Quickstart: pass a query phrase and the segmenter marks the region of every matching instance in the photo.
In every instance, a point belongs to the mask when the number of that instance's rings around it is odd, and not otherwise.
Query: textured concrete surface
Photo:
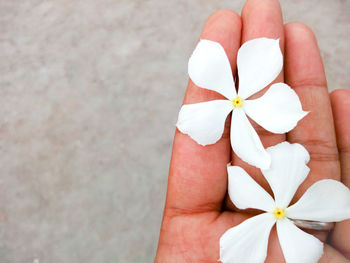
[[[187,81],[187,60],[198,38],[202,24],[210,13],[221,8],[229,8],[240,12],[244,0],[195,0],[191,1],[129,0],[0,0],[0,262],[4,263],[119,262],[152,262],[155,252],[165,197],[168,165],[175,122]],[[318,38],[324,59],[330,88],[349,88],[350,78],[350,2],[343,0],[284,0],[282,4],[286,21],[301,21],[313,28]]]

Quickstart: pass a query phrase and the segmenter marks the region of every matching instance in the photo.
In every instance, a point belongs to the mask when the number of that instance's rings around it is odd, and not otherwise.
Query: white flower
[[[308,113],[303,111],[298,96],[289,86],[283,83],[274,83],[263,96],[257,99],[247,100],[250,96],[261,90],[273,81],[281,71],[283,64],[283,57],[279,47],[279,40],[259,38],[246,42],[239,50],[237,56],[237,63],[239,79],[239,90],[237,94],[229,61],[223,48],[219,43],[201,39],[188,62],[188,72],[192,81],[199,87],[215,91],[225,96],[228,100],[217,100],[187,105],[183,105],[180,111],[177,124],[178,129],[183,133],[187,134],[198,143],[202,145],[214,144],[220,139],[223,133],[225,121],[228,115],[232,110],[231,133],[231,144],[233,149],[238,156],[249,164],[265,169],[269,167],[271,161],[254,129],[247,118],[246,114],[263,128],[274,133],[285,133],[293,129],[299,120]]]
[[[253,263],[264,262],[266,257],[269,235],[272,227],[276,224],[279,241],[287,263],[308,263],[317,262],[323,252],[323,243],[313,236],[297,228],[290,219],[308,220],[326,222],[338,222],[350,218],[350,192],[348,188],[338,181],[327,179],[319,181],[312,185],[296,203],[290,206],[289,205],[297,189],[307,176],[309,169],[306,165],[309,160],[309,154],[301,144],[291,144],[283,142],[266,150],[271,156],[272,161],[270,169],[262,171],[272,189],[275,200],[241,168],[236,166],[228,166],[229,182],[228,191],[232,202],[240,209],[252,208],[262,210],[266,212],[253,217],[234,227],[225,232],[220,240],[220,260],[225,263],[233,262],[242,263]]]

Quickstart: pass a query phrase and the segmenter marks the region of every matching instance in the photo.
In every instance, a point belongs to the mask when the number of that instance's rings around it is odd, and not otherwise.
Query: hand
[[[274,82],[284,82],[291,86],[299,96],[305,111],[312,111],[298,125],[295,129],[287,134],[272,134],[254,125],[265,147],[265,148],[286,140],[290,142],[302,144],[310,152],[311,160],[308,165],[311,171],[307,179],[298,190],[293,202],[299,198],[315,181],[327,178],[341,180],[345,185],[350,186],[350,123],[347,118],[350,114],[350,91],[340,90],[328,94],[326,79],[317,43],[312,31],[301,23],[291,23],[283,25],[281,10],[277,0],[248,0],[242,11],[242,18],[232,11],[222,10],[215,13],[207,20],[200,38],[218,41],[224,48],[228,56],[234,73],[236,69],[236,56],[240,45],[248,40],[259,37],[280,38],[280,46],[285,58],[284,69]],[[160,263],[173,262],[219,262],[219,239],[225,231],[239,224],[255,214],[248,212],[239,212],[231,202],[227,195],[227,176],[226,165],[230,162],[243,168],[261,185],[268,190],[267,183],[259,170],[246,164],[231,152],[229,136],[230,118],[228,118],[223,136],[216,144],[203,147],[177,130],[175,136],[169,175],[167,197],[157,253],[155,261]],[[350,256],[350,220],[338,223],[333,232],[311,232],[324,242],[328,239],[321,262],[330,262],[334,263],[349,262]],[[220,94],[199,88],[189,81],[184,104],[194,103],[221,98]],[[284,258],[279,244],[275,229],[272,229],[266,262],[284,262]]]

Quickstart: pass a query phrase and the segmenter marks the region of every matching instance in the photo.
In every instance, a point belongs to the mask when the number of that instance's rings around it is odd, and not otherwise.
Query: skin
[[[322,61],[315,37],[311,30],[305,25],[298,23],[283,24],[281,9],[278,0],[248,0],[243,8],[241,16],[230,10],[219,10],[209,17],[201,34],[201,38],[219,42],[224,48],[230,61],[234,75],[236,75],[236,58],[238,49],[245,41],[259,37],[279,38],[281,49],[284,55],[284,68],[275,82],[284,82],[291,86],[298,95],[305,110],[311,112],[300,122],[297,127],[287,134],[273,134],[254,124],[265,148],[286,140],[292,143],[300,143],[309,151],[311,158],[309,165],[311,171],[308,177],[298,190],[292,202],[296,201],[313,182],[327,178],[340,180],[350,188],[350,123],[347,119],[350,114],[350,90],[336,90],[329,95]],[[165,263],[169,262],[219,262],[219,239],[224,232],[257,213],[253,211],[238,211],[227,196],[227,174],[226,165],[230,162],[243,168],[262,186],[271,193],[267,183],[258,169],[248,165],[238,158],[231,150],[229,135],[230,118],[227,118],[224,134],[216,144],[203,147],[187,136],[176,130],[169,173],[167,195],[157,253],[155,262]],[[337,263],[350,262],[350,219],[336,224],[333,232],[310,232],[324,242],[328,240],[320,262],[324,263],[328,262]],[[197,87],[190,79],[183,103],[188,104],[223,98],[220,94]],[[271,232],[266,262],[285,262],[274,226]]]

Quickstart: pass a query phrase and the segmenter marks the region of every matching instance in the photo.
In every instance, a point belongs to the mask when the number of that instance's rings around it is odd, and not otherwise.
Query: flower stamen
[[[237,96],[237,97],[232,100],[232,103],[235,108],[239,108],[242,107],[243,103],[243,99],[241,99],[241,98]]]
[[[274,212],[273,213],[274,217],[277,219],[283,219],[285,216],[285,210],[280,208],[276,208]]]

